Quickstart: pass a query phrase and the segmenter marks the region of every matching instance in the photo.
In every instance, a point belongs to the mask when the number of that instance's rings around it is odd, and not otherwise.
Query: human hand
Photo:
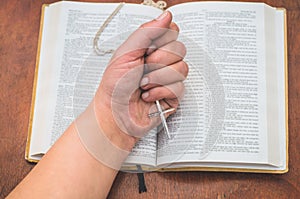
[[[161,100],[161,104],[165,110],[171,107],[176,108],[179,102],[178,98],[182,97],[184,90],[184,86],[182,81],[186,78],[188,71],[187,65],[183,60],[186,52],[184,45],[176,40],[178,35],[178,28],[176,24],[172,23],[172,16],[170,12],[166,12],[156,19],[144,24],[129,37],[117,50],[114,54],[104,74],[94,100],[96,113],[99,124],[103,128],[108,125],[111,127],[105,129],[116,129],[131,136],[140,138],[161,122],[159,117],[155,118],[149,118],[148,114],[157,111],[154,104],[155,100]],[[111,117],[111,122],[107,121],[107,116]]]

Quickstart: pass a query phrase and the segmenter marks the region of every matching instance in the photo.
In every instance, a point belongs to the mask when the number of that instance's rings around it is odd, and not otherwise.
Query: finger
[[[118,60],[121,62],[123,61],[128,62],[133,61],[137,59],[140,59],[146,52],[149,46],[151,45],[152,41],[161,36],[167,31],[171,23],[172,19],[172,15],[169,11],[165,11],[165,12],[155,19],[142,25],[128,37],[128,38],[117,50],[114,54],[112,60],[113,61]],[[127,55],[125,56],[122,55]]]
[[[182,99],[182,97],[184,93],[185,88],[183,82],[178,82],[165,86],[163,86],[155,87],[149,90],[145,91],[142,95],[142,99],[146,102],[153,102],[157,100],[166,99],[178,99],[178,100]]]
[[[174,110],[175,111],[168,112],[164,114],[166,118],[170,116],[171,114],[175,113],[177,108],[178,108],[179,104],[179,100],[176,98],[172,99],[164,99],[160,101],[160,103],[163,108],[161,109],[166,110],[173,108]]]
[[[183,92],[182,96],[178,97],[180,98],[166,99],[161,100],[166,103],[168,106],[168,107],[173,108],[175,108],[175,110],[177,109],[182,98],[184,94]]]
[[[188,74],[188,66],[185,61],[181,61],[166,67],[156,70],[153,71],[144,75],[140,83],[140,87],[144,90],[147,90],[157,86],[164,85],[168,85],[176,82],[185,80]]]
[[[179,28],[176,24],[172,22],[170,25],[169,29],[161,36],[155,40],[153,42],[154,45],[158,48],[167,44],[168,43],[172,42],[170,41],[174,41],[178,38],[179,32]]]
[[[170,43],[169,43],[162,47],[158,49],[145,58],[146,65],[145,66],[145,73],[147,73],[161,68],[172,64],[182,60],[184,57],[186,53],[186,49],[184,45],[184,44],[178,41],[174,41]]]
[[[148,55],[150,54],[159,48],[171,42],[176,40],[178,37],[179,31],[179,27],[173,22],[171,22],[169,29],[161,36],[153,41],[151,45],[149,47],[146,53]]]
[[[169,29],[173,30],[177,32],[179,32],[179,28],[177,24],[173,22],[172,21],[169,27]]]

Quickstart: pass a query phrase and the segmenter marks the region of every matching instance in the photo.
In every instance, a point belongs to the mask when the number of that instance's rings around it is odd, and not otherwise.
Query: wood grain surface
[[[285,7],[287,11],[288,39],[289,115],[289,172],[282,175],[262,174],[205,172],[155,173],[146,173],[145,178],[148,192],[140,194],[138,192],[138,182],[136,174],[119,172],[108,198],[214,198],[218,199],[233,198],[300,198],[300,133],[300,13],[300,0],[268,0],[264,2],[274,7]],[[42,4],[55,2],[52,0],[0,0],[0,7],[0,92],[0,198],[4,198],[24,177],[35,166],[25,161],[24,156],[25,145],[26,141],[34,75],[41,9]],[[167,0],[168,6],[184,2],[179,0]],[[130,0],[125,2],[141,3],[141,1]],[[105,1],[109,2],[120,2],[118,1]]]

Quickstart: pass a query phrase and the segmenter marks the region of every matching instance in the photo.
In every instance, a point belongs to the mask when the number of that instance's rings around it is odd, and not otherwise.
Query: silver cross
[[[168,138],[170,139],[171,138],[170,135],[164,114],[166,114],[167,113],[175,110],[175,108],[173,108],[167,109],[163,111],[161,106],[159,100],[154,101],[156,102],[156,107],[157,105],[158,112],[152,113],[151,112],[148,116],[151,118],[152,117],[156,117],[160,116],[162,123]]]

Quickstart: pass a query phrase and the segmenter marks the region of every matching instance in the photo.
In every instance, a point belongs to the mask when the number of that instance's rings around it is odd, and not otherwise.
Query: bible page
[[[100,55],[96,54],[93,48],[93,42],[97,32],[104,22],[119,4],[105,3],[85,3],[64,1],[52,4],[46,7],[45,11],[43,31],[43,36],[39,66],[39,73],[37,85],[37,92],[32,133],[34,143],[41,142],[40,134],[43,138],[43,146],[39,152],[45,153],[71,123],[87,106],[92,99],[101,79],[101,77],[113,53],[104,53]],[[143,23],[150,20],[159,15],[162,11],[152,7],[135,4],[125,4],[103,31],[100,36],[98,44],[100,49],[107,51],[116,49],[127,37],[132,32]],[[156,137],[151,133],[149,136],[142,140],[133,151],[130,162],[146,155],[143,154],[152,154],[156,149]],[[146,161],[144,157],[142,162],[155,163],[156,157],[152,155]]]
[[[189,75],[185,83],[187,88],[186,94],[180,106],[178,116],[171,117],[169,124],[173,132],[173,137],[170,141],[159,135],[158,142],[158,157],[157,164],[185,163],[195,166],[195,162],[216,166],[224,167],[228,163],[232,167],[232,163],[248,165],[246,167],[253,168],[255,164],[268,165],[269,161],[267,104],[266,55],[265,12],[265,4],[261,3],[213,2],[198,2],[196,3],[185,3],[171,7],[170,11],[174,14],[174,20],[180,27],[180,35],[187,48],[186,62],[190,65]],[[275,13],[275,8],[267,7]]]

